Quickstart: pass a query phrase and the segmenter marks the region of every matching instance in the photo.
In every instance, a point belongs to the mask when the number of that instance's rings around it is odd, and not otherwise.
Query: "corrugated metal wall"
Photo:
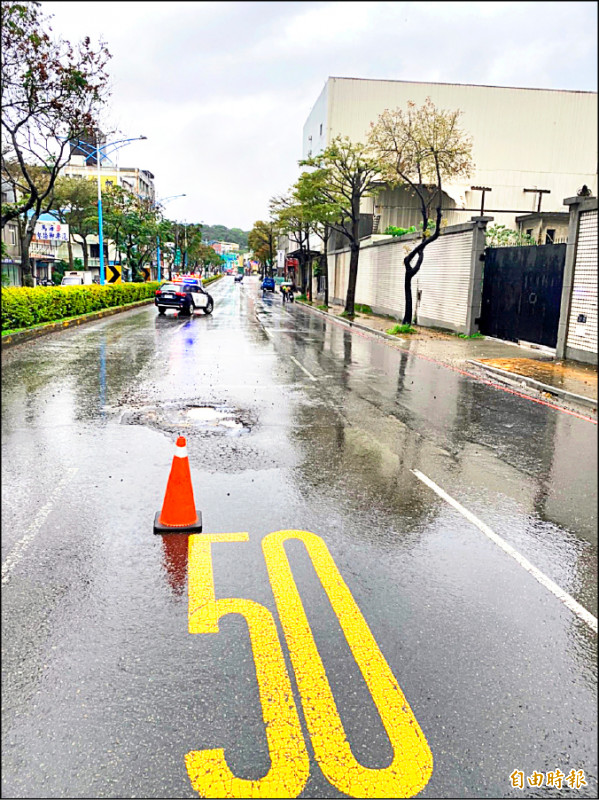
[[[597,218],[598,214],[597,209],[581,213],[580,217],[578,242],[577,246],[573,288],[568,329],[567,346],[588,352],[597,353],[597,310],[598,252],[597,237],[598,231]],[[585,324],[577,321],[580,314],[587,316]]]
[[[418,288],[422,293],[418,308],[418,319],[425,318],[443,321],[448,327],[456,328],[465,327],[467,318],[473,238],[473,230],[442,236],[426,249],[423,265],[416,277]]]
[[[417,292],[422,292],[417,307],[418,319],[432,321],[439,326],[454,329],[464,328],[467,320],[473,234],[471,230],[444,234],[426,249],[423,265],[412,283],[414,308],[417,302]],[[403,259],[416,244],[415,240],[401,242],[397,241],[377,245],[363,246],[360,251],[355,302],[372,306],[374,311],[389,314],[401,319],[404,312],[404,268]],[[349,250],[329,256],[329,286],[333,288],[330,296],[345,303],[349,272]]]

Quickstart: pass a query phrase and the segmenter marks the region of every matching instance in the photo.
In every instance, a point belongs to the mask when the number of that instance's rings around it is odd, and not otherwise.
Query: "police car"
[[[190,315],[197,309],[202,309],[205,314],[211,314],[214,307],[213,297],[204,290],[201,279],[194,276],[184,276],[164,284],[156,291],[155,304],[160,315],[164,315],[167,309],[174,309],[185,315]]]

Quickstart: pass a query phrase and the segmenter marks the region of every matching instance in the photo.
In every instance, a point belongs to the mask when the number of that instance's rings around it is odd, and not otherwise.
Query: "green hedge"
[[[202,283],[204,287],[217,280],[223,276],[222,272],[215,275],[202,280]]]
[[[81,315],[106,308],[126,305],[147,298],[153,297],[159,285],[156,281],[146,283],[128,283],[101,286],[97,285],[54,287],[13,287],[1,289],[1,302],[2,330],[13,330],[32,327],[44,323]]]

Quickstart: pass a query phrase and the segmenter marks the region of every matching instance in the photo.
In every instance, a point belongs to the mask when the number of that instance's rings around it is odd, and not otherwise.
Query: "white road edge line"
[[[59,495],[78,470],[76,468],[69,468],[63,477],[56,486],[49,499],[37,513],[24,536],[17,542],[2,565],[1,576],[1,585],[7,584],[13,570],[22,558],[27,550],[29,546],[51,511],[54,503]]]
[[[299,361],[292,356],[288,357],[313,381],[317,381],[317,378],[310,373]]]
[[[596,633],[598,629],[597,620],[593,615],[532,564],[484,523],[449,495],[429,478],[418,470],[412,468],[411,472],[443,499],[457,510],[503,550],[514,559],[542,585],[552,593]]]
[[[190,318],[185,320],[178,325],[175,329],[175,330],[170,333],[170,338],[174,338],[182,328],[189,324],[191,317]]]

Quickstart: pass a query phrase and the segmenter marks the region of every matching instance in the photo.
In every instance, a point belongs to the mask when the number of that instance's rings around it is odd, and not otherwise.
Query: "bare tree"
[[[472,140],[457,126],[461,111],[438,110],[429,97],[420,108],[410,101],[406,112],[398,108],[393,111],[385,110],[371,126],[369,142],[379,157],[382,177],[392,186],[403,185],[417,197],[422,217],[422,241],[404,258],[405,274],[405,305],[403,323],[410,324],[413,320],[413,310],[411,284],[413,278],[419,271],[423,261],[425,248],[440,236],[442,221],[442,181],[470,175],[473,168],[471,156]],[[434,208],[434,227],[429,226]]]

